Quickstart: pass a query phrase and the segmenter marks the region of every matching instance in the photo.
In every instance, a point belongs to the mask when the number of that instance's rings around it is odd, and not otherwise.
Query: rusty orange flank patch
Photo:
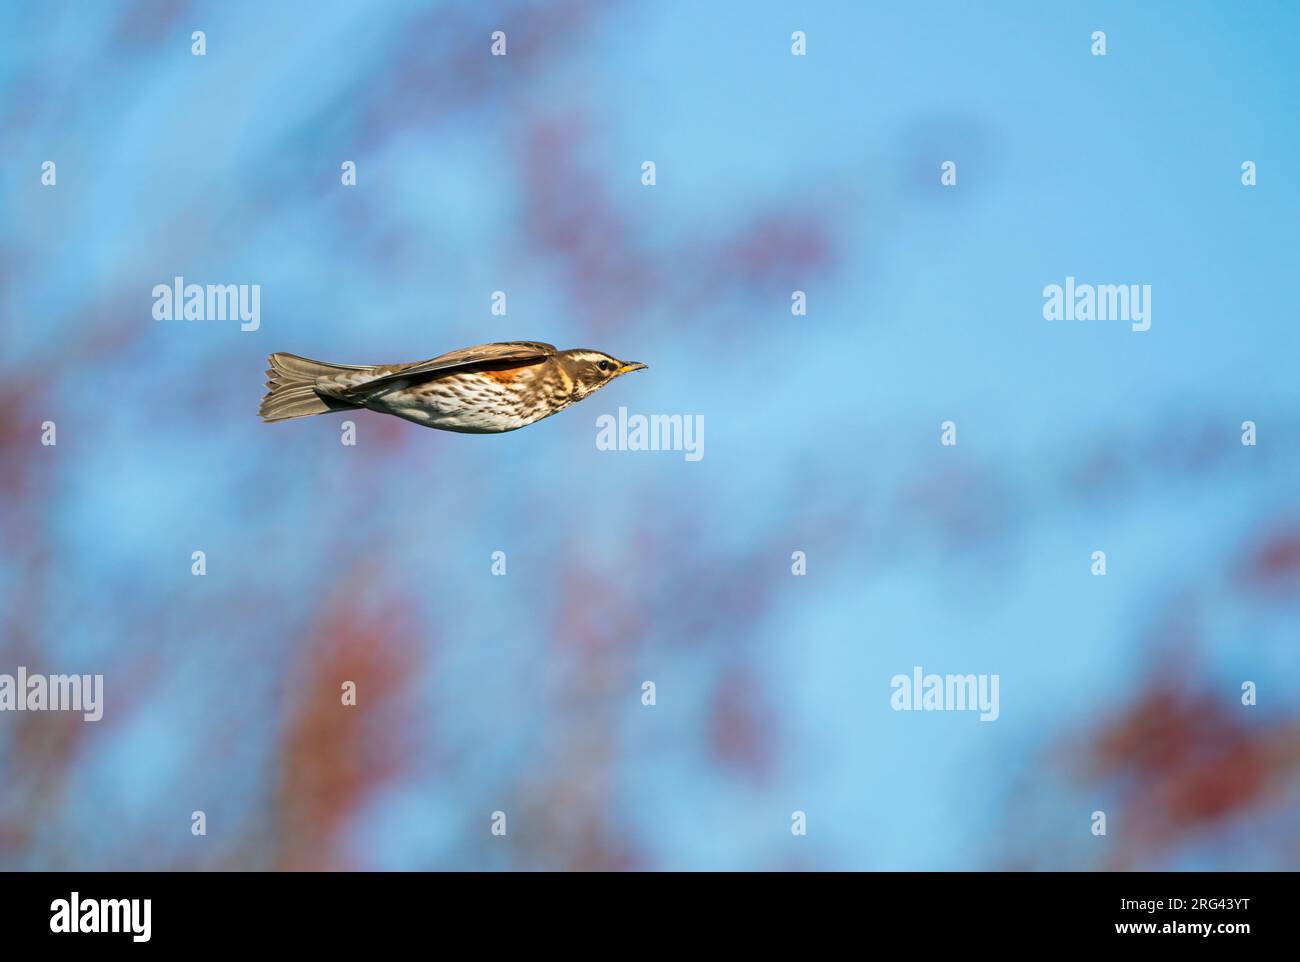
[[[520,366],[520,367],[500,369],[483,369],[481,373],[502,383],[509,383],[515,380],[529,365]]]

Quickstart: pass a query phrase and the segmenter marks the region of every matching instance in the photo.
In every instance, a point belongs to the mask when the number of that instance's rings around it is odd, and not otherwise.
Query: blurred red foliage
[[[365,576],[356,572],[351,579],[342,579],[316,625],[310,630],[300,666],[305,675],[292,681],[295,702],[281,732],[280,768],[276,793],[276,869],[319,870],[349,868],[339,836],[364,802],[404,772],[404,747],[402,733],[411,721],[411,706],[403,697],[408,678],[415,665],[412,630],[401,598],[386,597],[382,606],[361,603],[366,591]],[[356,684],[356,706],[343,705],[341,685],[347,680]]]

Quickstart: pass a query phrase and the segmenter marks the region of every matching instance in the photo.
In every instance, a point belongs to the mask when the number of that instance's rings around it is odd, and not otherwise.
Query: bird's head
[[[623,374],[648,368],[644,363],[623,361],[602,352],[586,349],[574,349],[557,353],[557,359],[574,383],[574,393],[580,398],[586,397]]]

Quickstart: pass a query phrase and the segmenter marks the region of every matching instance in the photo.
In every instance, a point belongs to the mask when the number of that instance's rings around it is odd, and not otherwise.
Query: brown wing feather
[[[338,394],[343,397],[364,395],[393,382],[475,365],[514,362],[524,363],[542,360],[558,352],[553,345],[541,342],[518,341],[479,345],[450,352],[428,360],[403,365],[383,366],[385,373]]]

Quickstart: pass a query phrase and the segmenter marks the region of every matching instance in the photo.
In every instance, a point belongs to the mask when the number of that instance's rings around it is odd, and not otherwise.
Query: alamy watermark
[[[0,711],[80,711],[85,721],[99,721],[103,714],[103,675],[55,675],[29,674],[24,666],[18,666],[16,675],[0,674]]]
[[[598,416],[595,423],[599,430],[596,437],[596,448],[603,451],[683,451],[687,462],[700,461],[704,455],[704,432],[703,415],[629,415],[627,407],[619,407],[617,417],[606,413]]]
[[[896,711],[980,711],[980,721],[995,721],[1000,715],[999,698],[1000,676],[996,674],[946,674],[925,674],[921,666],[914,666],[912,676],[897,674],[891,680],[891,707]]]
[[[158,284],[151,289],[154,302],[152,313],[155,320],[240,320],[241,331],[257,331],[260,326],[260,285],[237,284],[215,285],[186,284],[182,276],[175,276],[172,284]]]
[[[1066,276],[1065,285],[1050,284],[1043,289],[1043,317],[1047,320],[1117,320],[1131,323],[1131,330],[1141,332],[1149,330],[1151,323],[1151,284],[1123,284],[1076,284],[1074,276]]]
[[[55,899],[50,906],[51,916],[50,931],[57,934],[104,933],[130,934],[135,943],[149,942],[151,937],[151,899],[104,899],[82,898],[79,892],[73,890],[69,899]]]

